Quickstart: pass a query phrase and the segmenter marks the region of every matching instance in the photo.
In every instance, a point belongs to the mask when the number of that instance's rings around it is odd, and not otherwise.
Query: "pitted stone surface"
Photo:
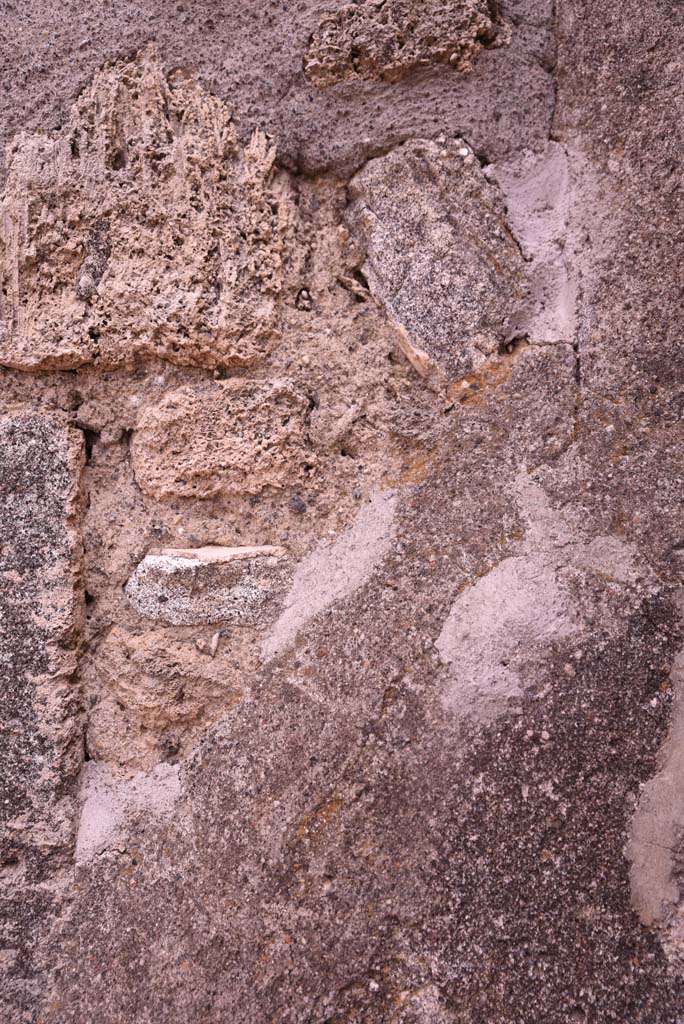
[[[373,293],[408,336],[411,344],[451,376],[460,376],[483,363],[513,334],[512,321],[525,296],[522,257],[506,223],[504,203],[497,189],[487,181],[468,146],[457,142],[445,149],[433,141],[411,141],[370,162],[351,180],[348,220],[366,254],[363,270]]]
[[[180,365],[220,366],[253,364],[275,344],[287,202],[273,183],[274,149],[258,131],[245,147],[238,144],[229,107],[199,87],[190,73],[180,70],[167,77],[153,51],[143,50],[134,60],[107,65],[77,100],[68,123],[57,134],[20,136],[13,147],[6,190],[0,208],[0,364],[26,370],[72,368],[91,363],[107,366],[131,365],[137,357],[158,357]]]
[[[250,625],[267,622],[277,614],[291,574],[290,566],[284,550],[275,546],[245,550],[220,548],[218,557],[190,557],[190,552],[150,554],[143,559],[126,585],[126,595],[141,616],[173,625],[192,625],[204,623],[219,623]]]
[[[313,36],[304,60],[304,69],[308,78],[319,87],[329,86],[348,79],[377,79],[397,81],[416,69],[436,64],[447,64],[461,72],[471,70],[482,48],[493,43],[501,27],[495,6],[485,0],[425,0],[418,5],[408,0],[387,0],[383,4],[372,0],[362,0],[347,5],[323,18]],[[508,36],[505,30],[499,38],[502,42]]]
[[[144,410],[132,440],[132,454],[136,477],[143,491],[158,498],[208,498],[215,495],[237,493],[257,494],[265,488],[280,488],[301,475],[305,458],[305,416],[308,401],[287,381],[232,380],[202,383],[172,391],[157,407]]]

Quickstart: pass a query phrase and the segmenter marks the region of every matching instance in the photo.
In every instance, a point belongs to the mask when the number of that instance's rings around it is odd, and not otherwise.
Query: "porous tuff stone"
[[[169,549],[160,554],[149,554],[140,563],[126,585],[125,592],[136,610],[145,617],[174,625],[191,625],[207,623],[229,623],[247,625],[266,623],[275,618],[290,581],[291,571],[284,549],[277,547],[219,548],[207,557],[205,548],[197,558],[190,551]]]
[[[505,221],[505,209],[500,193],[486,179],[470,148],[458,143],[445,150],[434,142],[415,140],[398,147],[386,155],[370,161],[350,182],[348,220],[366,254],[363,269],[373,295],[382,302],[418,355],[425,353],[449,375],[459,376],[482,363],[509,337],[510,321],[525,295],[522,257]]]
[[[73,368],[91,362],[107,365],[130,364],[136,356],[156,356],[180,365],[247,365],[259,360],[275,342],[286,204],[272,184],[274,150],[258,131],[245,147],[238,145],[229,107],[200,88],[189,73],[164,74],[153,51],[147,49],[131,61],[107,65],[77,100],[67,125],[54,135],[21,135],[13,146],[6,191],[0,209],[0,279],[7,298],[0,297],[0,364],[25,370]]]
[[[387,0],[383,5],[373,0],[362,0],[324,17],[313,36],[304,61],[305,74],[317,86],[326,87],[348,79],[359,79],[397,81],[418,67],[437,64],[449,64],[459,71],[470,71],[482,48],[507,37],[505,32],[498,36],[501,25],[495,13],[496,6],[484,0],[459,0],[455,3],[442,0],[424,0],[419,4],[406,0]]]
[[[281,488],[295,481],[304,462],[304,419],[308,406],[307,400],[288,381],[229,380],[203,383],[174,390],[157,407],[145,409],[132,439],[131,449],[136,478],[143,491],[158,498],[208,498],[218,494],[257,493],[268,487]]]
[[[2,1020],[19,1020],[15,1008],[36,998],[40,985],[36,980],[35,935],[48,933],[52,916],[60,912],[58,888],[51,886],[55,876],[69,862],[72,846],[72,822],[78,773],[82,762],[82,726],[79,692],[75,679],[77,634],[82,624],[83,602],[81,573],[80,502],[80,476],[84,460],[82,436],[59,418],[28,411],[18,411],[0,418],[0,901],[3,905],[0,1010]]]

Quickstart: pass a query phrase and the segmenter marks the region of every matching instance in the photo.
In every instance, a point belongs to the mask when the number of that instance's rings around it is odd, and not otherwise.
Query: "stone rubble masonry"
[[[24,370],[72,369],[92,362],[102,366],[130,366],[137,357],[157,357],[179,365],[212,367],[252,365],[269,352],[277,337],[277,301],[280,290],[287,203],[272,180],[275,150],[257,130],[245,147],[238,144],[230,108],[198,86],[190,73],[180,70],[165,76],[153,50],[145,49],[133,60],[106,65],[75,103],[68,123],[54,135],[20,135],[11,149],[7,187],[0,206],[0,281],[5,298],[0,297],[0,364]]]
[[[485,363],[514,333],[510,324],[520,306],[525,303],[526,287],[523,258],[506,222],[504,202],[498,189],[488,182],[469,146],[458,142],[445,149],[434,141],[413,140],[370,162],[350,181],[348,222],[366,254],[363,269],[372,293],[383,305],[419,355],[426,356],[454,379]]]
[[[159,554],[148,554],[138,566],[126,585],[125,592],[139,614],[151,619],[173,625],[187,625],[221,623],[243,625],[267,623],[276,617],[291,577],[291,568],[284,549],[279,547],[205,548],[196,551],[168,549]]]
[[[240,379],[223,381],[208,381],[171,391],[157,406],[144,409],[132,439],[131,451],[137,482],[144,492],[159,499],[202,498],[239,493],[256,494],[268,487],[280,488],[299,479],[305,462],[305,417],[308,407],[307,399],[288,381],[258,381]]]
[[[342,0],[56,4],[30,0],[3,5],[0,200],[0,631],[1,699],[0,1024],[343,1024],[681,1024],[684,1001],[684,728],[681,582],[684,572],[684,352],[676,303],[684,235],[673,230],[681,197],[683,5],[565,0]]]
[[[508,41],[508,26],[492,15],[493,5],[485,0],[460,0],[456,3],[445,3],[441,0],[423,0],[419,5],[410,0],[388,0],[383,4],[361,0],[323,17],[314,34],[304,60],[304,71],[314,85],[323,88],[350,79],[398,81],[417,68],[444,63],[461,72],[470,71],[483,47]]]

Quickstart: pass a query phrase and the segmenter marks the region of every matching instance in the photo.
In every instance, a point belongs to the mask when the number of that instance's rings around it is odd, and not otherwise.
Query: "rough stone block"
[[[3,997],[16,993],[17,1006],[36,989],[33,960],[36,935],[48,932],[53,909],[48,882],[71,859],[76,783],[82,760],[82,725],[79,696],[75,680],[77,631],[82,617],[80,514],[80,475],[83,463],[82,436],[56,417],[21,411],[0,417],[0,899],[5,909],[2,946],[9,946],[0,959],[0,970],[8,965],[7,954],[16,957],[16,964],[0,983]]]
[[[222,640],[218,630],[200,651],[194,638],[180,639],[163,629],[135,633],[117,626],[110,630],[86,663],[83,672],[86,691],[92,702],[88,720],[87,741],[89,754],[93,760],[127,768],[150,768],[170,755],[182,756],[206,727],[231,709],[241,698],[244,677],[256,659],[249,652],[250,637],[234,636]]]
[[[126,594],[138,612],[148,618],[175,625],[190,625],[212,623],[231,623],[239,625],[253,625],[270,622],[277,615],[291,578],[290,563],[283,548],[275,547],[230,548],[216,547],[191,550],[167,549],[158,554],[148,554],[138,566],[126,585]]]
[[[268,487],[280,488],[300,477],[304,460],[304,420],[308,401],[287,381],[228,380],[184,387],[169,394],[158,407],[145,409],[132,440],[132,457],[137,480],[143,491],[157,498],[208,498],[218,494],[244,493],[255,494]]]
[[[254,363],[271,348],[276,336],[276,302],[279,290],[286,203],[272,185],[274,150],[258,131],[245,148],[238,143],[229,107],[200,88],[186,71],[166,76],[153,52],[146,49],[133,60],[106,66],[77,100],[67,124],[55,135],[20,136],[13,148],[6,191],[0,207],[0,277],[7,299],[0,298],[0,363],[24,370],[73,368],[85,364],[130,365],[137,356],[156,356],[180,365],[244,365]]]
[[[474,155],[465,144],[443,149],[431,141],[411,141],[368,163],[350,182],[349,223],[366,252],[364,271],[373,295],[381,301],[415,350],[425,354],[451,376],[461,376],[490,357],[509,336],[513,318],[525,295],[522,255],[506,224],[504,203],[498,190],[487,181]]]

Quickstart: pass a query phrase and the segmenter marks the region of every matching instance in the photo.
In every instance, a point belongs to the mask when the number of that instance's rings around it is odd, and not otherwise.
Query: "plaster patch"
[[[323,543],[301,561],[295,571],[292,585],[284,603],[284,607],[262,647],[262,656],[268,660],[280,654],[292,644],[300,630],[311,620],[334,603],[347,597],[367,581],[388,552],[394,529],[393,523],[397,500],[396,493],[390,490],[373,492],[368,503],[359,513],[352,527],[331,544]]]
[[[170,817],[181,793],[180,770],[179,765],[159,764],[148,774],[140,773],[127,780],[116,779],[107,767],[93,762],[88,762],[83,769],[81,793],[82,807],[75,851],[76,864],[84,864],[108,849],[125,844],[130,819],[139,814],[156,818]]]
[[[563,512],[552,508],[542,487],[523,471],[516,480],[516,501],[528,528],[516,554],[505,559],[456,598],[435,644],[450,673],[442,702],[449,711],[487,722],[505,710],[510,700],[523,694],[522,672],[527,662],[547,652],[553,642],[575,635],[581,628],[581,618],[568,585],[569,579],[587,581],[587,574],[596,574],[611,582],[625,583],[634,580],[638,574],[635,549],[616,538],[602,536],[589,540],[582,537],[579,525]]]
[[[577,283],[567,256],[570,212],[572,207],[571,178],[570,168],[564,145],[551,141],[542,153],[526,152],[501,165],[492,165],[487,176],[498,182],[506,198],[507,218],[527,262],[531,286],[529,304],[519,313],[516,327],[525,332],[531,343],[561,342],[571,344],[575,337]]]
[[[659,772],[644,785],[632,821],[629,839],[625,851],[630,863],[630,881],[632,905],[644,925],[663,925],[670,919],[682,895],[676,876],[675,852],[684,835],[684,696],[682,692],[684,681],[684,650],[676,657],[671,673],[671,679],[676,688],[674,707],[668,738],[659,752]]]
[[[465,701],[481,720],[493,717],[501,703],[522,693],[519,677],[519,668],[531,646],[548,643],[555,638],[569,635],[573,630],[572,613],[567,597],[558,582],[552,561],[543,555],[536,557],[516,557],[506,559],[461,595],[453,605],[436,644],[442,658],[450,666],[454,683],[445,697],[445,703],[453,712],[462,709]]]

